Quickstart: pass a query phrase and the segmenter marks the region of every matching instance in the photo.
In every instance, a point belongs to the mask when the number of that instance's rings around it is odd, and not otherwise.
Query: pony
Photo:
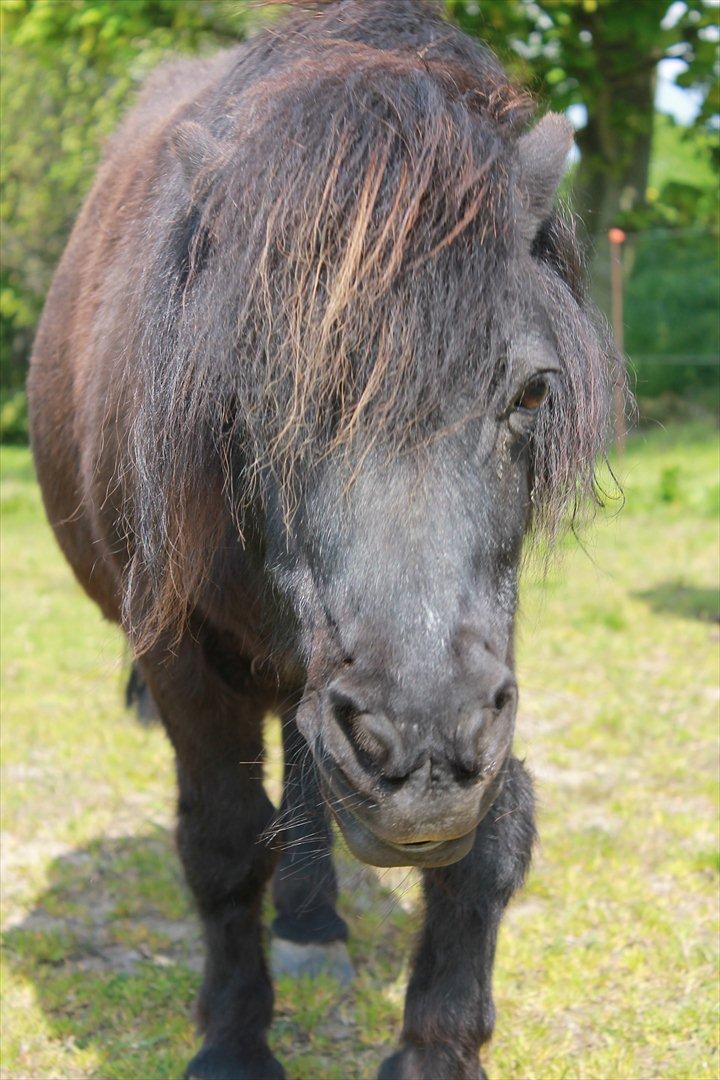
[[[484,1077],[478,1051],[494,1030],[491,975],[502,911],[528,871],[534,835],[532,780],[511,751],[518,697],[512,646],[523,543],[557,534],[572,507],[594,492],[594,463],[605,439],[616,352],[586,297],[573,221],[554,204],[573,136],[568,120],[552,113],[536,121],[533,100],[509,81],[495,57],[421,0],[338,0],[310,6],[214,58],[174,62],[156,72],[111,143],[59,265],[38,331],[28,380],[33,448],[48,518],[76,577],[107,618],[121,624],[175,751],[178,783],[178,848],[204,929],[207,960],[197,1009],[205,1040],[185,1074],[198,1080],[280,1078],[284,1073],[267,1044],[274,1000],[260,921],[262,894],[274,871],[275,937],[300,947],[345,941],[330,853],[332,819],[359,860],[379,866],[412,865],[422,870],[426,911],[409,982],[399,1048],[380,1068],[383,1079]],[[278,814],[263,789],[263,719],[270,712],[282,718],[286,759],[283,802]]]

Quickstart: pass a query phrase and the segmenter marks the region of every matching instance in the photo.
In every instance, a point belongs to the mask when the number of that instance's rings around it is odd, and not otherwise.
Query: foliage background
[[[568,194],[586,229],[595,297],[607,311],[609,303],[607,228],[615,224],[630,230],[625,260],[628,283],[627,346],[642,396],[716,388],[718,371],[711,363],[719,347],[717,314],[717,5],[705,0],[444,0],[447,13],[468,32],[489,42],[517,79],[530,87],[544,107],[563,110],[574,107],[582,122],[577,140],[581,155],[569,178]],[[7,438],[26,436],[23,384],[34,332],[48,286],[106,139],[148,72],[168,53],[208,51],[241,40],[275,16],[282,5],[240,0],[5,0],[0,7],[2,43],[0,202],[2,261],[0,272],[1,433]],[[694,124],[682,127],[653,109],[658,63],[672,57],[681,64],[678,84],[693,88],[700,102]]]

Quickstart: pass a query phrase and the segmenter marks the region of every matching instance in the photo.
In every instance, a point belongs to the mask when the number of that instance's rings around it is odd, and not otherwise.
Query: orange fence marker
[[[607,232],[610,244],[612,320],[615,341],[624,364],[623,302],[622,279],[622,246],[626,239],[626,234],[621,228],[613,227]],[[624,402],[624,391],[623,380],[618,379],[614,388],[615,441],[618,452],[624,452],[627,430]]]

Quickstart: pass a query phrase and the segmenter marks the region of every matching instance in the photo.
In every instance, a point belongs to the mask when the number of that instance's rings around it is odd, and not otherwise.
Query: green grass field
[[[636,435],[620,468],[627,499],[623,512],[603,511],[580,545],[570,538],[543,583],[529,568],[523,590],[519,640],[521,696],[518,744],[537,780],[541,840],[527,887],[511,906],[501,934],[496,970],[497,1029],[486,1063],[493,1078],[713,1078],[717,1076],[717,958],[718,440],[710,426],[699,423]],[[170,751],[160,730],[142,728],[122,709],[123,644],[77,587],[45,524],[27,450],[9,447],[3,454],[2,696],[3,714],[3,1077],[177,1078],[196,1043],[190,1015],[201,954],[198,933],[173,849],[173,781]],[[291,1079],[372,1077],[398,1033],[409,949],[421,914],[417,885],[404,871],[374,872],[338,855],[358,979],[345,993],[328,980],[280,981],[272,1042]],[[269,725],[269,788],[278,793],[278,731]]]

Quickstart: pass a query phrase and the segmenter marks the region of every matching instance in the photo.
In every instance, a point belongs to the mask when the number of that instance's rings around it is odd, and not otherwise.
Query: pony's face
[[[259,96],[246,103],[247,125],[193,185],[194,198],[208,188],[192,248],[180,237],[182,302],[172,344],[183,377],[147,378],[156,393],[133,428],[138,468],[149,491],[148,461],[162,476],[157,491],[190,493],[170,506],[155,503],[146,535],[174,526],[165,540],[167,590],[203,579],[203,554],[226,526],[227,496],[254,521],[266,521],[265,566],[288,601],[300,630],[307,681],[296,719],[314,755],[327,800],[356,855],[379,865],[447,865],[470,849],[476,827],[497,793],[511,746],[517,698],[511,653],[518,566],[533,494],[540,510],[565,498],[590,473],[599,435],[605,356],[568,283],[560,247],[552,242],[553,203],[572,139],[570,123],[552,113],[521,137],[511,134],[503,116],[517,107],[505,83],[468,97],[449,73],[406,56],[379,61],[372,50],[362,61],[342,51],[322,86],[306,64],[296,89],[262,97],[275,111],[263,119]],[[180,158],[191,172],[205,151],[193,124],[180,130]],[[225,498],[206,498],[196,482],[203,460]]]
[[[327,801],[351,849],[364,861],[380,865],[440,866],[454,862],[471,850],[477,825],[497,796],[512,743],[517,703],[512,647],[520,553],[530,518],[532,496],[562,472],[556,456],[569,453],[568,418],[578,414],[568,343],[555,328],[550,269],[536,262],[534,242],[549,211],[569,145],[570,127],[558,117],[549,117],[519,142],[519,158],[526,187],[514,245],[508,245],[503,272],[508,298],[485,345],[481,327],[476,356],[454,362],[452,377],[445,371],[430,423],[417,431],[411,448],[399,452],[390,430],[377,440],[370,424],[354,442],[324,456],[306,473],[288,541],[284,528],[270,529],[268,552],[277,583],[289,598],[302,630],[308,678],[296,720],[313,753]],[[477,311],[468,303],[457,308],[457,318],[467,325],[445,326],[445,342],[472,341]],[[481,393],[471,376],[478,369],[489,374]]]
[[[308,675],[297,721],[314,754],[326,799],[351,849],[360,859],[378,865],[442,866],[463,856],[472,844],[476,826],[497,795],[512,742],[517,700],[512,641],[520,551],[530,515],[532,472],[530,445],[540,417],[550,402],[559,368],[550,342],[537,333],[519,340],[507,360],[508,376],[499,382],[484,413],[452,428],[452,413],[470,412],[468,402],[456,402],[442,431],[414,453],[389,458],[380,451],[328,459],[309,485],[295,517],[289,548],[279,533],[270,558],[279,584],[290,598],[304,631]]]

